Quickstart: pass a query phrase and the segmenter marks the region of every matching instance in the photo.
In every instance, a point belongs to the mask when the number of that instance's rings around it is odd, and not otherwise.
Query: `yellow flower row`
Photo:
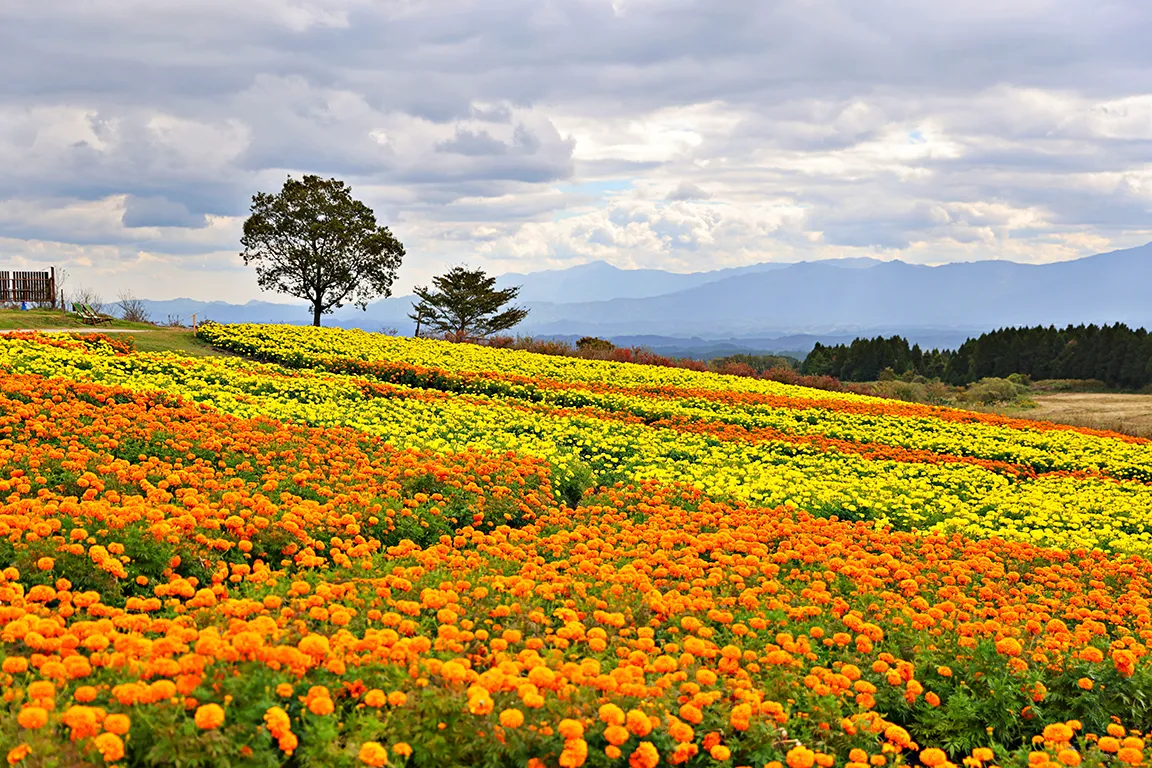
[[[987,468],[970,464],[880,460],[778,440],[751,443],[581,413],[475,395],[457,396],[391,387],[367,396],[363,379],[317,371],[297,371],[230,358],[194,360],[166,354],[114,355],[61,349],[35,343],[11,341],[0,345],[0,362],[11,370],[173,393],[237,416],[264,416],[316,426],[346,425],[384,437],[398,446],[454,452],[470,448],[516,452],[548,460],[557,468],[556,485],[578,493],[590,479],[598,482],[650,480],[691,484],[716,498],[731,498],[767,506],[789,504],[819,514],[878,521],[905,529],[930,527],[1062,545],[1101,545],[1121,552],[1152,552],[1152,487],[1141,483],[1060,476],[1016,480]]]

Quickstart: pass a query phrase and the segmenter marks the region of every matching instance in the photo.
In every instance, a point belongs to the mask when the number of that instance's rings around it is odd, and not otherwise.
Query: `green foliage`
[[[737,353],[730,355],[715,358],[710,361],[711,367],[717,370],[723,370],[726,366],[747,365],[757,374],[761,374],[768,370],[784,368],[799,371],[801,363],[795,358],[785,355],[752,354],[746,353]]]
[[[586,336],[579,339],[576,343],[577,350],[583,353],[609,353],[617,347],[610,341],[596,337]]]
[[[418,287],[413,291],[419,299],[410,315],[417,325],[417,335],[424,327],[434,334],[443,335],[455,341],[483,338],[509,329],[520,323],[528,315],[528,310],[520,307],[505,308],[519,293],[520,287],[495,289],[496,278],[487,275],[483,270],[457,266],[445,274],[432,278],[434,288]]]
[[[250,217],[244,222],[241,255],[246,264],[255,264],[260,288],[307,300],[311,306],[314,325],[319,326],[321,317],[348,302],[365,310],[368,302],[378,297],[388,297],[405,250],[386,227],[378,225],[374,214],[368,206],[352,198],[350,188],[337,179],[324,180],[314,175],[306,175],[298,181],[289,177],[279,194],[258,193],[253,197]]]
[[[802,369],[805,374],[833,376],[843,381],[875,381],[890,367],[894,378],[909,372],[930,379],[938,378],[956,385],[965,385],[988,378],[1009,378],[1015,375],[1014,383],[1028,386],[1033,379],[1096,379],[1111,387],[1137,389],[1152,383],[1152,336],[1144,329],[1132,329],[1121,323],[1109,326],[1083,325],[1065,327],[1004,328],[969,339],[956,350],[923,350],[899,336],[854,340],[851,344],[827,346],[817,343],[804,361]]]

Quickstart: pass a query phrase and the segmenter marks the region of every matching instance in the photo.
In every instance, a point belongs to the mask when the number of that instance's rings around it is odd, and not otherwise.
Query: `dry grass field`
[[[1092,428],[1112,430],[1136,436],[1152,438],[1152,394],[1080,393],[1064,392],[1059,393],[1031,395],[1037,407],[1024,408],[1010,407],[995,410],[1010,415]]]

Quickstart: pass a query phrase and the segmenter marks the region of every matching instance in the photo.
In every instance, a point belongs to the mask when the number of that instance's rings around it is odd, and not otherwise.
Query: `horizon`
[[[779,264],[785,266],[852,260],[872,260],[877,262],[876,266],[886,263],[898,263],[919,267],[934,268],[957,264],[972,264],[984,262],[995,262],[1017,264],[1024,266],[1042,266],[1103,256],[1120,251],[1152,246],[1152,241],[1129,248],[1074,257],[1039,264],[1005,259],[984,259],[962,262],[945,262],[937,264],[914,264],[897,258],[884,260],[867,257],[848,257],[804,260],[792,262],[757,262],[742,266],[753,267],[768,264]],[[283,297],[278,301],[269,299],[279,297],[274,294],[265,294],[242,302],[224,302],[219,300],[201,299],[189,296],[176,296],[158,299],[146,296],[139,297],[152,302],[195,301],[211,303],[223,303],[242,306],[255,303],[262,303],[304,307],[308,306],[307,302],[289,297]],[[546,273],[555,273],[573,270],[583,267],[602,265],[621,271],[639,271],[655,269],[650,267],[618,267],[603,259],[591,261],[560,268],[544,268],[530,272],[518,273],[512,272],[495,275],[499,278],[513,276],[524,277]],[[731,269],[730,267],[720,267],[715,269],[690,272],[676,272],[672,270],[663,270],[673,274],[688,275],[705,274]],[[413,294],[395,292],[388,298],[395,299],[410,298]],[[542,303],[539,301],[527,300],[531,303]]]
[[[0,6],[0,64],[9,75],[0,91],[0,269],[64,268],[76,287],[235,302],[270,300],[239,260],[239,231],[253,193],[278,191],[286,176],[313,173],[340,178],[390,227],[409,252],[392,292],[399,295],[461,261],[497,274],[558,269],[594,261],[688,273],[756,264],[862,257],[929,265],[989,259],[1050,264],[1152,241],[1152,54],[1142,33],[1152,22],[1152,5],[1128,0],[1101,9],[1086,2],[928,4],[899,0],[873,7],[842,0],[748,4],[731,0],[566,0],[542,6],[529,0],[415,2],[383,6],[356,0],[266,0],[253,4],[182,0],[158,5],[107,0],[11,1]]]

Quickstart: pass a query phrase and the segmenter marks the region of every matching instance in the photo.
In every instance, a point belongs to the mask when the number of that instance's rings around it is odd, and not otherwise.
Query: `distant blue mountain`
[[[1152,327],[1152,244],[1059,263],[1033,265],[1004,261],[956,263],[933,267],[863,259],[759,265],[683,275],[659,270],[624,270],[599,262],[566,269],[500,277],[501,284],[522,286],[521,297],[532,312],[517,331],[525,335],[628,337],[650,335],[668,341],[648,346],[680,349],[683,343],[714,346],[720,341],[742,344],[755,341],[750,348],[805,351],[816,339],[899,332],[927,346],[954,345],[970,334],[1010,325],[1126,322],[1133,326]],[[146,303],[154,319],[163,321],[169,313],[186,318],[192,313],[221,322],[263,322],[306,323],[311,320],[305,306],[256,302],[240,305],[179,300]],[[375,302],[366,313],[349,307],[325,317],[324,324],[378,331],[386,327],[410,334],[411,295]]]

